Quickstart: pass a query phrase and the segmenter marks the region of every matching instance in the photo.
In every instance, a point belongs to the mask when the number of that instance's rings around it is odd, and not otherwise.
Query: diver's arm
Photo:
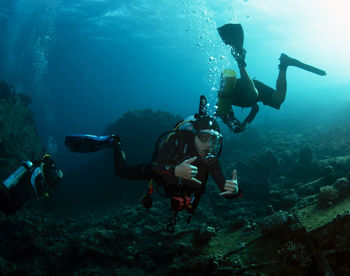
[[[175,175],[175,166],[165,165],[167,164],[161,164],[156,162],[152,162],[152,170],[156,173],[160,175]]]
[[[251,123],[253,121],[257,114],[259,110],[259,106],[258,104],[254,104],[252,107],[250,112],[246,118],[242,123],[243,125],[244,123],[244,127],[247,123]]]
[[[154,172],[160,175],[164,175],[173,176],[175,180],[175,178],[180,178],[192,181],[197,183],[198,184],[203,184],[199,180],[194,177],[196,176],[198,172],[198,168],[190,164],[195,161],[197,158],[196,156],[193,157],[185,160],[176,166],[168,165],[168,162],[163,162],[158,159],[157,162],[153,162],[152,164],[152,168]]]
[[[237,118],[235,118],[234,113],[232,108],[231,106],[229,114],[225,115],[226,116],[220,115],[218,112],[217,114],[228,127],[229,127],[230,131],[234,131],[235,125],[237,125],[241,124]]]
[[[113,144],[114,152],[114,167],[116,175],[123,178],[129,179],[140,180],[151,179],[153,175],[152,166],[151,164],[147,163],[148,164],[132,165],[128,165],[126,162],[126,156],[123,150],[122,150],[120,141],[118,141]]]
[[[236,126],[234,130],[235,133],[239,133],[245,130],[247,123],[251,123],[254,119],[259,110],[259,108],[258,104],[254,104],[252,107],[250,112],[244,121],[241,123],[236,124]]]

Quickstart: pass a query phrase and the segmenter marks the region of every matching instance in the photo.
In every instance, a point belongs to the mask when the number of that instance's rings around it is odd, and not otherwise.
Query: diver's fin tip
[[[225,44],[230,46],[234,48],[235,49],[241,49],[243,48],[244,38],[244,33],[241,24],[233,24],[229,23],[217,28],[217,29],[220,36],[222,40]]]

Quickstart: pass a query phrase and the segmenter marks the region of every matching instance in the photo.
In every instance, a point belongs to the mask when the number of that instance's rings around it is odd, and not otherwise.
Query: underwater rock
[[[348,173],[347,173],[346,177],[349,182],[350,180],[350,172]]]
[[[123,146],[129,162],[137,162],[150,161],[152,155],[154,150],[154,145],[158,137],[162,134],[172,129],[176,123],[184,119],[179,116],[159,110],[155,111],[151,109],[145,109],[141,110],[136,110],[127,112],[115,122],[108,126],[104,132],[104,134],[108,135],[117,133],[121,138]]]
[[[174,260],[174,258],[178,255],[180,251],[185,254],[190,252],[189,250],[183,249],[185,248],[181,243],[180,241],[175,242],[169,237],[168,241],[159,242],[156,244],[151,245],[140,252],[135,257],[137,261],[140,261],[139,257],[141,257],[138,255],[147,255],[146,259],[151,258],[151,262],[149,260],[148,264],[152,263],[153,262],[157,267],[162,266],[167,266],[173,264]],[[192,249],[192,253],[193,255],[193,251]]]
[[[156,265],[150,256],[142,254],[140,254],[136,256],[136,260],[145,272],[150,273],[154,272],[156,269],[157,268]]]
[[[326,186],[330,184],[329,177],[321,177],[319,178],[306,183],[299,183],[298,187],[297,185],[296,188],[298,194],[302,196],[315,194],[319,192],[319,190],[322,186]]]
[[[339,193],[338,192],[334,187],[330,186],[325,186],[321,187],[319,192],[318,195],[319,200],[321,204],[326,205],[332,205],[335,200],[339,197]]]
[[[342,197],[349,192],[350,188],[350,184],[348,179],[346,177],[342,177],[342,178],[337,179],[335,183],[332,185],[338,192],[340,197]]]
[[[274,208],[274,209],[281,210],[287,210],[295,206],[298,202],[299,198],[298,194],[293,189],[289,190],[287,190],[282,193],[281,191],[271,191],[270,194],[272,198],[271,203]]]
[[[233,275],[233,265],[231,261],[221,255],[217,254],[218,255],[208,255],[210,256],[204,255],[198,256],[190,259],[185,262],[172,266],[172,269],[165,275]]]
[[[288,176],[299,179],[308,179],[314,177],[318,177],[323,174],[322,173],[323,168],[322,167],[318,161],[318,160],[314,159],[312,149],[309,147],[304,147],[300,149],[299,154],[298,162],[295,164],[294,168],[291,169],[288,175]]]
[[[22,161],[27,160],[39,159],[43,153],[43,145],[38,135],[32,113],[22,98],[12,94],[11,90],[5,82],[0,82],[0,89],[2,94],[8,96],[4,97],[0,97],[0,175],[0,179],[4,179],[8,176],[19,166]]]
[[[270,190],[269,194],[272,199],[280,199],[281,197],[281,192],[277,190]]]
[[[199,250],[208,244],[212,237],[215,236],[216,232],[215,228],[205,225],[207,224],[202,224],[198,230],[196,231],[195,232],[192,239],[192,243],[193,247]]]
[[[249,219],[247,217],[239,216],[237,218],[232,221],[230,226],[230,230],[234,231],[238,230],[242,228],[248,223]]]
[[[0,258],[0,274],[3,275],[11,275],[15,272],[17,268],[16,267],[14,264],[6,260],[1,257]]]
[[[299,159],[298,163],[301,165],[307,166],[311,164],[313,160],[313,155],[312,151],[310,147],[303,147],[299,152]]]
[[[32,103],[32,99],[30,96],[23,94],[17,94],[13,87],[10,87],[5,81],[1,81],[0,79],[0,99],[6,99],[8,103],[16,104],[18,101],[27,105]]]
[[[0,81],[0,99],[2,98],[6,98],[14,94],[13,93],[13,92],[8,84],[4,81]]]
[[[276,176],[276,172],[278,172],[280,168],[279,160],[276,156],[272,151],[267,151],[265,153],[251,157],[245,161],[241,161],[237,163],[236,167],[242,176],[248,178],[248,176],[252,177],[253,176],[251,172],[255,172],[253,173],[261,178],[265,177],[270,178]]]
[[[333,167],[334,166],[327,165],[329,166],[326,166],[323,170],[324,177],[325,176],[327,176],[331,174],[335,171]]]
[[[266,208],[266,216],[272,215],[274,213],[274,209],[272,205],[267,205]]]

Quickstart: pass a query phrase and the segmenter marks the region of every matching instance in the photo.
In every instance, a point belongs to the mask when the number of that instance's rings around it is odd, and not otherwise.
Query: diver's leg
[[[288,66],[294,66],[308,71],[319,75],[326,75],[326,72],[322,70],[312,66],[303,63],[296,59],[290,57],[283,53],[282,53],[279,59],[280,60],[279,69],[279,73],[276,84],[276,92],[273,96],[272,99],[274,103],[275,106],[279,105],[280,106],[284,101],[286,96],[287,86],[286,73]]]
[[[245,88],[245,93],[247,93],[247,98],[251,99],[252,101],[256,102],[258,97],[258,92],[254,84],[254,83],[248,74],[245,67],[241,66],[239,66],[240,73],[241,77],[241,79]]]
[[[272,100],[274,104],[274,106],[280,106],[284,101],[286,96],[287,88],[286,72],[287,68],[283,69],[280,69],[276,83],[276,92],[272,94]]]
[[[253,81],[248,74],[246,69],[245,56],[246,53],[244,49],[240,53],[235,51],[233,48],[231,52],[234,58],[237,62],[239,68],[241,79],[241,83],[243,88],[242,91],[244,91],[245,96],[244,98],[249,102],[245,103],[250,106],[250,105],[254,105],[258,100],[258,91],[255,86]]]
[[[286,74],[288,66],[293,66],[295,62],[294,63],[295,60],[290,58],[284,54],[281,54],[280,59],[279,57],[280,63],[278,67],[279,67],[279,72],[278,77],[276,83],[276,91],[272,96],[271,100],[273,105],[274,106],[279,108],[286,98],[287,86]]]
[[[126,156],[124,152],[121,147],[121,143],[119,138],[119,140],[116,140],[113,146],[114,150],[114,160],[115,172],[118,176],[129,179],[141,180],[145,180],[153,178],[152,177],[152,164],[132,165],[127,165],[126,162]]]

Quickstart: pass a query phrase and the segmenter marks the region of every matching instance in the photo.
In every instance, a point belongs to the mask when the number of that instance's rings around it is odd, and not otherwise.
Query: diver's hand
[[[224,188],[225,192],[220,193],[220,196],[224,196],[228,197],[237,195],[239,191],[239,189],[237,179],[237,174],[236,170],[233,170],[233,176],[232,180],[227,180],[226,179]]]
[[[246,128],[246,123],[240,123],[236,125],[233,131],[236,133],[238,133],[243,132]]]
[[[199,184],[203,184],[198,180],[194,177],[196,176],[198,172],[198,168],[195,166],[191,165],[191,163],[195,161],[197,158],[198,157],[193,157],[191,158],[186,160],[181,163],[177,166],[175,168],[175,176],[185,179],[190,180]]]
[[[234,131],[235,127],[233,121],[230,120],[225,118],[226,119],[222,121],[229,127],[229,129],[231,132]]]
[[[231,132],[234,131],[234,126],[233,117],[234,119],[233,113],[230,117],[230,115],[224,115],[226,116],[220,115],[220,114],[216,112],[216,116],[220,117],[225,124],[229,127],[229,129]]]

